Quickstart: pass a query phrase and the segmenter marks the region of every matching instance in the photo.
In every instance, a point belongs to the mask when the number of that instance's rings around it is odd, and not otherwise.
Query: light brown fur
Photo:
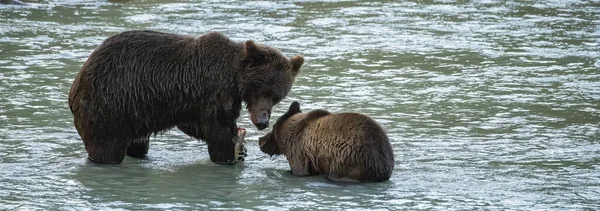
[[[368,181],[377,182],[389,180],[394,166],[394,157],[390,142],[386,134],[376,121],[365,115],[357,113],[344,113],[332,114],[324,110],[317,110],[307,113],[300,113],[299,105],[295,108],[294,102],[286,114],[277,121],[272,132],[259,139],[259,143],[262,151],[271,155],[278,154],[285,155],[291,168],[292,174],[300,176],[323,174],[327,175],[329,179],[336,181],[351,182],[359,182]]]

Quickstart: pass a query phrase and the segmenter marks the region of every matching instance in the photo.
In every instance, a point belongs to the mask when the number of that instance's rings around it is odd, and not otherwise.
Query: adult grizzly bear
[[[109,37],[92,53],[74,80],[69,95],[69,105],[74,117],[74,124],[83,141],[90,160],[100,163],[121,163],[125,156],[142,157],[147,154],[149,145],[149,136],[176,126],[186,134],[206,142],[211,160],[220,164],[234,164],[238,158],[235,151],[236,121],[245,102],[253,124],[260,130],[265,129],[268,125],[272,107],[287,95],[304,61],[301,55],[290,59],[283,56],[277,49],[257,44],[250,40],[238,43],[217,32],[212,32],[196,37],[179,35],[152,31],[128,31]]]
[[[334,181],[351,182],[380,182],[389,180],[394,167],[394,157],[392,147],[386,134],[380,125],[374,120],[366,115],[355,113],[343,113],[333,114],[324,110],[315,110],[308,113],[301,113],[299,102],[293,102],[286,113],[277,120],[272,131],[259,139],[259,145],[262,152],[272,155],[284,154],[288,161],[293,175],[304,176],[326,174],[328,178]]]

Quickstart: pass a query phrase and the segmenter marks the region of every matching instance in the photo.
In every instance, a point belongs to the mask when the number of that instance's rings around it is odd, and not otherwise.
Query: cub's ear
[[[300,104],[296,101],[294,101],[290,106],[288,110],[288,113],[292,114],[301,113],[300,106]]]
[[[252,61],[255,61],[264,59],[265,55],[265,53],[251,40],[247,40],[244,45],[244,59]]]
[[[298,55],[294,57],[290,59],[290,60],[292,64],[292,72],[294,76],[294,77],[298,75],[304,62],[304,59],[302,55]]]

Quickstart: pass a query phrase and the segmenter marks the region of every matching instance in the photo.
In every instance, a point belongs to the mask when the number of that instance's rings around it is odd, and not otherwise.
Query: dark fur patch
[[[312,121],[316,120],[320,118],[331,114],[330,112],[322,109],[317,109],[319,110],[315,110],[308,113],[306,115],[298,124],[298,130],[304,130],[304,126],[305,127]]]
[[[296,101],[294,101],[290,106],[288,109],[288,111],[280,117],[278,118],[273,128],[273,133],[275,133],[276,135],[277,132],[283,124],[287,119],[296,114],[301,113],[300,106],[300,104]]]
[[[74,117],[75,126],[84,143],[90,159],[97,162],[120,163],[133,141],[176,126],[185,133],[196,138],[204,139],[207,143],[211,160],[220,163],[235,163],[234,140],[237,130],[236,123],[244,101],[249,111],[268,109],[269,113],[271,108],[287,95],[304,61],[301,55],[291,59],[284,57],[277,49],[250,41],[242,42],[234,42],[221,33],[212,32],[196,37],[144,30],[123,32],[108,38],[91,54],[76,77],[69,93],[69,105]],[[144,153],[145,148],[140,148],[138,154]],[[267,99],[267,103],[255,103]],[[260,104],[261,108],[254,108],[256,104]]]

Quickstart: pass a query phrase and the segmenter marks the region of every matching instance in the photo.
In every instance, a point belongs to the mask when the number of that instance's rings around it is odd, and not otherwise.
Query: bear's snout
[[[265,110],[262,110],[257,113],[258,114],[251,113],[251,120],[253,124],[258,128],[256,129],[262,130],[268,127],[269,126],[270,112]]]
[[[270,154],[268,155],[272,156],[276,154],[281,154],[279,151],[279,149],[274,139],[274,136],[272,132],[271,132],[259,138],[259,147],[262,152],[265,153]]]

